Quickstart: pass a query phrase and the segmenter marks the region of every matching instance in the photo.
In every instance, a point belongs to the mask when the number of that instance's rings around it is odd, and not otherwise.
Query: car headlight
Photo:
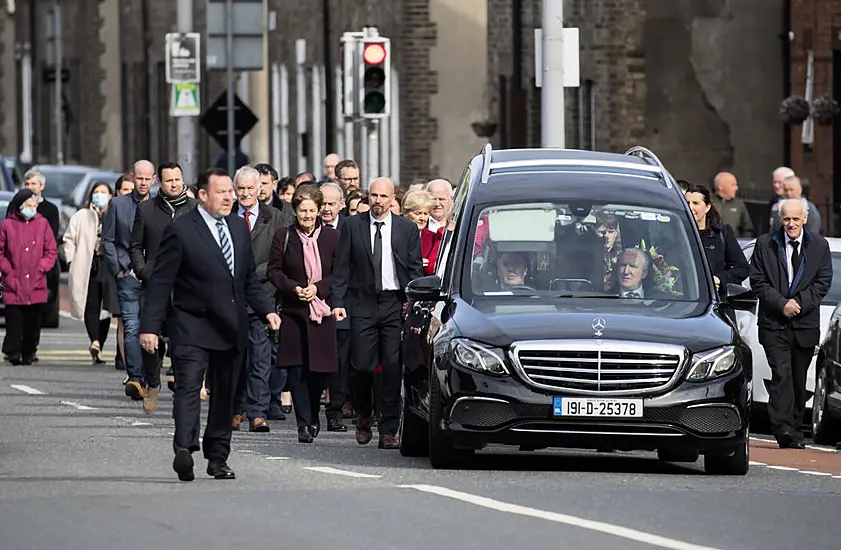
[[[735,347],[731,346],[724,347],[696,354],[692,358],[692,365],[686,380],[692,382],[705,381],[714,379],[724,375],[734,370],[736,363]]]
[[[453,360],[459,366],[482,373],[501,376],[510,374],[504,362],[504,354],[501,350],[483,345],[476,342],[464,339],[455,339],[450,342],[450,353]]]

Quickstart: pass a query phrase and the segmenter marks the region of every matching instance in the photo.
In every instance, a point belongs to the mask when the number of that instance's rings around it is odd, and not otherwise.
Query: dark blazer
[[[258,280],[263,286],[268,297],[272,298],[276,292],[267,275],[267,270],[273,239],[278,230],[289,226],[278,209],[259,203],[259,216],[253,222],[253,228],[250,233],[256,268],[255,272]],[[233,207],[232,214],[239,216],[239,204],[235,202]]]
[[[336,227],[334,228],[338,236],[347,218],[342,212],[338,213]],[[348,317],[336,324],[337,330],[343,331],[346,330],[350,330],[350,321]]]
[[[164,229],[172,220],[178,218],[197,204],[197,199],[190,199],[184,204],[174,209],[159,194],[154,197],[139,204],[135,214],[129,249],[131,263],[138,278],[145,284],[151,274],[160,245]]]
[[[135,214],[140,202],[132,192],[131,194],[114,197],[109,204],[108,210],[103,217],[101,232],[101,241],[105,263],[111,275],[116,276],[121,272],[127,273],[133,269],[129,252]]]
[[[340,234],[340,241],[335,260],[333,284],[333,308],[346,308],[349,317],[372,317],[376,315],[377,301],[375,286],[371,232],[371,211],[345,218]],[[403,217],[392,214],[391,243],[393,256],[399,286],[403,290],[410,281],[423,276],[420,240],[418,229],[416,224]]]
[[[281,367],[305,366],[312,372],[332,373],[338,370],[336,323],[332,316],[324,317],[319,325],[309,319],[309,303],[299,299],[294,291],[297,286],[304,288],[309,285],[304,263],[303,246],[295,225],[288,228],[281,228],[274,236],[267,273],[272,284],[277,290],[277,300],[282,304],[279,346],[283,353],[277,353],[277,365]],[[322,266],[322,279],[315,284],[318,297],[330,304],[331,298],[335,252],[339,243],[339,233],[329,226],[322,225],[317,243]],[[284,257],[283,250],[288,231],[289,236]]]
[[[718,277],[721,282],[721,288],[728,283],[741,284],[749,275],[749,265],[730,225],[726,224],[716,224],[701,233],[702,244],[713,275]]]
[[[808,333],[798,336],[798,342],[803,348],[818,344],[820,333],[820,306],[830,287],[833,275],[832,261],[828,244],[824,238],[810,232],[805,227],[800,264],[796,269],[793,284],[788,281],[785,238],[784,230],[757,238],[750,266],[750,283],[759,300],[758,325],[760,330],[780,330],[790,326],[794,329]],[[783,315],[783,308],[791,297],[801,306],[801,314],[789,319]]]
[[[248,344],[248,318],[246,304],[252,307],[260,318],[264,318],[275,310],[255,276],[255,264],[249,232],[244,220],[234,214],[226,218],[234,248],[235,276],[232,277],[220,248],[197,207],[166,226],[159,251],[146,289],[145,306],[141,312],[141,333],[160,334],[167,316],[171,295],[173,315],[168,324],[168,333],[174,346],[190,345],[212,350],[246,349]]]

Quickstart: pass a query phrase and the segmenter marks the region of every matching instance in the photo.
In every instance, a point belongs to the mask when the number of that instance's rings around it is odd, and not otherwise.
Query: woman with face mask
[[[108,184],[98,181],[92,188],[84,207],[76,212],[71,218],[63,238],[63,248],[69,268],[70,312],[74,318],[83,319],[90,342],[89,350],[94,364],[104,364],[101,353],[109,332],[112,314],[117,309],[116,288],[113,277],[109,276],[102,260],[101,234],[102,220],[112,197],[112,190]]]
[[[6,306],[6,334],[1,349],[12,365],[31,365],[41,328],[41,311],[48,298],[47,285],[47,274],[53,267],[57,258],[55,237],[47,219],[37,213],[38,199],[30,189],[23,189],[16,194],[8,206],[9,216],[0,223],[0,274],[3,286],[3,300]]]

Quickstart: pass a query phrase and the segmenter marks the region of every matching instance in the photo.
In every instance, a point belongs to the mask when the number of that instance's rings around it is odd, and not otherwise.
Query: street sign
[[[200,33],[166,33],[166,63],[165,67],[166,77],[166,82],[171,84],[180,83],[197,83],[201,81],[200,46]]]
[[[263,0],[230,0],[233,5],[233,15],[231,28],[233,43],[231,59],[234,71],[261,71],[264,66],[264,56],[263,39],[266,26],[267,16]],[[226,16],[226,0],[207,0],[206,23],[207,50],[206,57],[206,68],[211,71],[226,71],[228,66],[227,45],[228,18]]]
[[[227,93],[223,92],[211,105],[200,119],[200,124],[219,144],[226,151],[228,147],[227,132]],[[234,93],[234,147],[238,148],[242,138],[250,132],[259,120],[253,112]]]
[[[170,115],[174,117],[185,117],[198,116],[201,114],[200,105],[200,85],[196,83],[177,83],[172,85],[170,111]]]

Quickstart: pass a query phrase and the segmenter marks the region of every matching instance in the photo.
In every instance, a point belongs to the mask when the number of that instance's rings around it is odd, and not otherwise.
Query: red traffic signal
[[[379,43],[366,44],[363,51],[363,58],[366,64],[377,65],[383,62],[386,57],[386,51],[383,45]]]

